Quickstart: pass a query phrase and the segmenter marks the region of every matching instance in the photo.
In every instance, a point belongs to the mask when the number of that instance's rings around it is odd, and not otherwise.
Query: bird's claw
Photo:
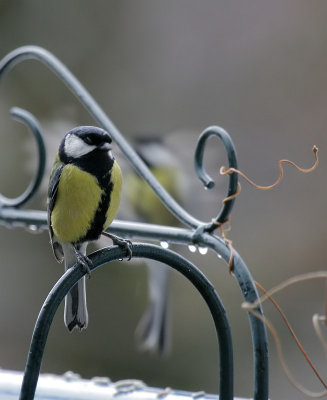
[[[115,244],[125,249],[127,253],[127,261],[130,261],[132,257],[132,246],[133,246],[131,241],[127,239],[122,238],[113,234],[107,232],[103,232],[103,236],[104,235],[110,238],[113,242]]]
[[[76,251],[77,261],[77,263],[81,265],[89,278],[91,277],[91,269],[93,266],[93,264],[91,260],[86,256],[82,254],[78,251]]]
[[[130,261],[132,257],[132,243],[130,240],[117,237],[117,239],[112,239],[114,244],[118,245],[118,246],[122,247],[126,250],[127,254],[127,261]]]

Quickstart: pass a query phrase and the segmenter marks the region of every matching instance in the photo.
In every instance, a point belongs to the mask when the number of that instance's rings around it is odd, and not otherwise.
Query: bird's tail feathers
[[[85,277],[83,277],[70,291],[65,298],[65,304],[64,321],[66,326],[69,331],[71,331],[75,328],[80,329],[78,330],[86,329],[88,324],[88,314],[86,302],[86,296]]]
[[[88,324],[88,315],[86,299],[86,292],[85,277],[82,277],[66,296],[65,301],[64,321],[68,330],[71,331],[75,328],[79,330],[86,329]],[[72,267],[77,261],[77,256],[76,252],[80,252],[81,256],[86,256],[86,250],[87,244],[79,246],[74,249],[73,245],[69,244],[67,245],[63,245],[63,248],[65,256],[65,271]]]

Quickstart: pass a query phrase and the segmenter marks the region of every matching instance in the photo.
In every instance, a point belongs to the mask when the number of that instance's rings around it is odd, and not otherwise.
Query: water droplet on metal
[[[188,248],[191,253],[195,253],[197,249],[196,246],[192,245],[189,245]]]
[[[161,241],[160,243],[161,247],[165,248],[163,249],[168,249],[169,247],[169,243],[166,241]]]
[[[27,230],[31,233],[35,233],[35,234],[43,232],[42,231],[42,229],[36,225],[32,224],[27,226]]]
[[[199,249],[198,249],[200,254],[203,255],[207,254],[208,250],[208,248],[206,247],[199,247]]]

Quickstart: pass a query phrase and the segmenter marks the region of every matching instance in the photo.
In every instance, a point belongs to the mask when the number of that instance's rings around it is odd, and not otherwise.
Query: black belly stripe
[[[111,181],[111,173],[114,162],[113,158],[109,157],[107,152],[97,151],[99,152],[94,151],[79,159],[74,160],[74,164],[79,168],[93,175],[97,178],[99,186],[104,191],[98,204],[97,210],[95,214],[90,227],[85,236],[80,239],[77,243],[84,243],[82,242],[97,240],[100,236],[103,230],[106,219],[107,210],[110,206],[111,195],[113,188],[113,184]]]
[[[111,175],[110,173],[103,177],[101,181],[102,181],[100,185],[104,191],[102,195],[92,222],[91,226],[84,237],[79,241],[81,242],[97,240],[100,236],[103,230],[105,224],[107,211],[110,206],[111,195],[113,188],[113,184],[111,181]]]

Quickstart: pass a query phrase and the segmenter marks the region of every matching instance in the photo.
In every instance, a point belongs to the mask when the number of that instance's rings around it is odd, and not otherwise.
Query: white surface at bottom
[[[209,395],[203,392],[193,392],[179,391],[168,388],[164,389],[149,387],[141,381],[137,380],[124,380],[115,382],[111,382],[109,378],[96,377],[90,380],[81,379],[80,376],[71,372],[68,372],[61,376],[46,374],[41,374],[38,383],[35,398],[35,400],[137,400],[192,400],[217,400],[220,398],[216,395]],[[17,400],[19,396],[23,373],[14,371],[0,370],[0,400]],[[239,398],[233,398],[236,400],[243,400]]]

